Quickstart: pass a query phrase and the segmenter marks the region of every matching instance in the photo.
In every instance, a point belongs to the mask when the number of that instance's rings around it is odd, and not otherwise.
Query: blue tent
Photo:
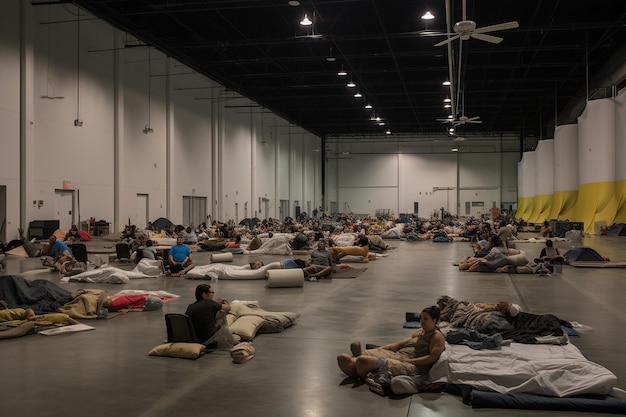
[[[582,247],[575,247],[567,251],[563,256],[569,261],[606,261],[606,259],[596,251],[589,247],[580,246]]]
[[[626,224],[622,223],[616,223],[606,228],[606,235],[613,236],[626,236]]]

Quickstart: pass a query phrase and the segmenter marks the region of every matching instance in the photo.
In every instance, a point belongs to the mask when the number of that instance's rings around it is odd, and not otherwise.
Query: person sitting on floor
[[[565,262],[565,259],[557,248],[553,246],[553,241],[549,239],[545,242],[546,246],[542,250],[540,254],[539,258],[535,259],[535,263],[539,263],[543,262],[553,264],[561,264]]]
[[[326,244],[325,240],[318,241],[317,249],[312,251],[310,254],[310,265],[304,268],[303,269],[305,280],[312,281],[329,276],[336,268],[335,263],[330,253],[326,248]]]
[[[51,235],[49,239],[49,243],[51,250],[51,255],[53,259],[51,268],[49,269],[52,271],[58,270],[63,275],[67,273],[71,269],[73,265],[72,261],[74,259],[70,249],[61,241],[57,239],[56,235]]]
[[[149,239],[145,241],[145,246],[141,247],[141,248],[143,252],[143,257],[147,259],[153,260],[157,260],[160,259],[157,252],[156,248],[153,245],[153,240]]]
[[[552,227],[551,227],[549,222],[547,220],[543,222],[543,227],[540,232],[542,237],[546,237],[549,238],[553,237],[553,232]]]
[[[375,389],[381,390],[381,383],[383,379],[390,383],[392,377],[400,375],[422,375],[427,376],[430,369],[439,358],[445,349],[445,338],[437,326],[440,316],[440,307],[432,306],[423,309],[420,315],[421,328],[416,331],[408,338],[375,349],[363,350],[359,342],[353,342],[350,347],[352,355],[342,354],[337,357],[338,366],[345,374],[351,377],[364,379],[366,383]]]
[[[213,300],[215,292],[209,284],[199,284],[195,290],[195,295],[196,301],[187,307],[185,314],[189,316],[193,324],[199,341],[212,347],[217,347],[217,342],[212,342],[211,339],[219,329],[217,325],[217,314],[221,312],[227,313],[232,309],[230,304],[225,298],[218,301]]]
[[[198,243],[198,237],[194,230],[189,226],[183,230],[182,233],[184,243],[189,244],[193,244]]]
[[[194,268],[194,264],[192,262],[190,249],[183,243],[183,236],[178,236],[176,245],[171,247],[169,252],[168,261],[170,268],[171,276],[179,276],[187,274],[190,270]]]
[[[68,244],[76,243],[80,242],[81,238],[77,227],[76,225],[72,225],[70,229],[66,235],[64,239],[64,241]]]

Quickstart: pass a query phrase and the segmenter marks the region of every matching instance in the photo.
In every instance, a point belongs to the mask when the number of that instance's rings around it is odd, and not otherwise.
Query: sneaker
[[[315,277],[307,277],[303,279],[307,280],[305,281],[316,282],[317,280],[317,278]]]
[[[361,343],[358,341],[354,342],[352,342],[350,346],[350,350],[353,356],[356,357],[360,356],[362,354],[362,350]]]
[[[387,396],[391,394],[390,384],[392,377],[391,373],[388,371],[380,371],[372,376],[365,379],[365,383],[369,386],[369,390],[379,395],[383,396]]]

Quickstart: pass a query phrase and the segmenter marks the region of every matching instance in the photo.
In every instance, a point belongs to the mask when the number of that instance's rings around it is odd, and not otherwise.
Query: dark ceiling
[[[455,116],[479,117],[482,123],[457,125],[457,133],[483,132],[541,136],[541,130],[559,113],[558,123],[572,123],[577,115],[566,114],[572,103],[584,103],[589,79],[589,94],[605,96],[625,82],[622,74],[608,82],[609,74],[626,61],[626,3],[622,0],[467,0],[465,9],[463,0],[301,0],[295,3],[284,0],[87,0],[71,2],[163,52],[313,133],[326,136],[379,134],[389,129],[393,134],[416,135],[445,134],[451,124],[435,120],[451,114],[442,105],[448,95],[454,100]],[[444,33],[457,22],[463,20],[465,10],[465,20],[474,20],[478,28],[517,20],[520,27],[488,33],[503,38],[499,45],[473,38],[435,47],[446,35],[432,35],[427,32]],[[453,91],[441,84],[450,74],[453,80]],[[299,24],[306,13],[314,24],[306,27]],[[428,8],[436,18],[428,21],[420,18]],[[385,125],[370,121],[372,114],[381,117]],[[346,86],[350,80],[358,85],[354,89]],[[337,75],[342,67],[348,76]],[[364,98],[354,98],[357,89]],[[453,62],[453,71],[449,72],[449,62]],[[374,110],[364,109],[369,102]]]

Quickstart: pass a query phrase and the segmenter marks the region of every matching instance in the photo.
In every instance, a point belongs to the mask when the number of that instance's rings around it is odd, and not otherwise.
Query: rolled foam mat
[[[232,262],[234,257],[233,258],[233,253],[229,252],[225,252],[223,253],[217,253],[211,254],[210,258],[212,263],[227,262]]]
[[[267,278],[267,287],[271,288],[290,287],[302,287],[304,280],[304,274],[302,269],[274,269],[272,270],[268,270],[266,274]]]

